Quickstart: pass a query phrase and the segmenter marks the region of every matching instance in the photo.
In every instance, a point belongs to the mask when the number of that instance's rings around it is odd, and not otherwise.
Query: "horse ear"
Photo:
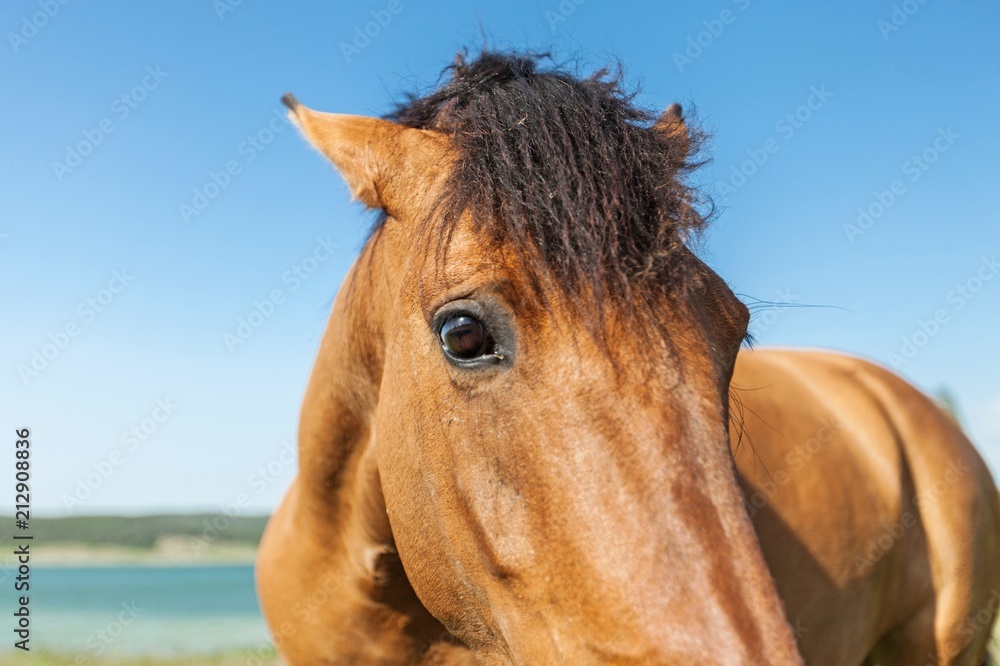
[[[677,103],[672,103],[660,116],[654,124],[653,128],[658,131],[669,137],[677,143],[680,153],[686,157],[688,156],[690,149],[690,137],[685,123],[683,117],[683,111],[681,105]]]
[[[380,208],[397,215],[401,208],[413,203],[429,190],[433,180],[439,173],[448,149],[443,136],[429,131],[410,128],[382,119],[362,116],[316,112],[303,105],[289,92],[281,100],[290,110],[289,116],[313,147],[325,155],[343,176],[354,197],[370,208]]]

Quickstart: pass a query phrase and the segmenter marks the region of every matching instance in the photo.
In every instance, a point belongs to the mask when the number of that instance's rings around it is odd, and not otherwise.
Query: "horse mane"
[[[702,163],[692,161],[703,135],[690,127],[688,140],[652,128],[657,115],[634,104],[635,93],[625,90],[621,68],[602,69],[584,78],[557,66],[542,67],[552,61],[547,54],[485,51],[470,61],[462,52],[444,72],[444,82],[426,96],[410,96],[386,117],[409,127],[435,130],[452,136],[457,149],[457,160],[434,211],[442,214],[441,247],[445,247],[463,213],[468,213],[480,236],[523,257],[532,282],[545,299],[539,284],[551,275],[575,304],[600,304],[607,297],[628,304],[653,288],[657,291],[684,283],[687,271],[679,270],[678,251],[691,233],[702,230],[710,216],[698,212],[708,202],[686,179]]]

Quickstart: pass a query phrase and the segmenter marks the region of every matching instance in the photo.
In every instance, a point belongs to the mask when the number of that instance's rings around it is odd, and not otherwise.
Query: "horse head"
[[[535,58],[487,53],[472,62],[459,61],[443,87],[400,108],[388,119],[317,113],[286,96],[292,117],[307,139],[338,168],[356,199],[384,213],[339,292],[301,413],[300,475],[284,509],[302,530],[321,530],[310,567],[339,566],[338,603],[385,604],[410,622],[420,606],[442,625],[483,663],[698,663],[710,654],[716,663],[797,663],[797,651],[736,482],[728,441],[728,385],[749,315],[724,281],[687,249],[684,241],[703,224],[695,191],[686,184],[698,135],[687,128],[676,104],[657,119],[636,108],[613,76],[575,77],[558,69],[542,70]],[[290,602],[278,583],[265,583],[260,591],[272,626]],[[387,601],[389,582],[413,592],[405,603]]]

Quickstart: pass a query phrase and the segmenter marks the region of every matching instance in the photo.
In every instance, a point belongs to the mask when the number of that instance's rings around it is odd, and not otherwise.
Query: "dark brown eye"
[[[470,315],[458,315],[447,319],[442,325],[439,331],[439,338],[443,348],[449,354],[457,359],[468,360],[494,353],[495,343],[483,323]]]

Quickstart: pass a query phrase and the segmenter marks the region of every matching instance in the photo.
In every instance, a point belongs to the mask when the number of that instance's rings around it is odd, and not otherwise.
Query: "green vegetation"
[[[951,416],[959,425],[963,425],[963,420],[959,408],[957,398],[951,389],[946,386],[942,385],[933,392],[932,396],[939,406]]]
[[[123,516],[79,516],[64,518],[31,518],[30,525],[36,544],[81,544],[91,546],[120,546],[130,548],[151,549],[161,537],[206,537],[217,543],[242,544],[256,547],[263,532],[268,517],[254,516],[230,518],[222,514],[196,514],[192,515],[168,515],[129,517]],[[6,516],[6,521],[13,530],[13,518]]]
[[[249,658],[245,652],[233,651],[215,655],[179,657],[152,657],[146,656],[96,657],[87,654],[86,666],[247,666]],[[28,655],[5,653],[0,653],[0,665],[7,666],[29,665],[34,666],[68,666],[77,664],[75,655],[31,651]],[[282,662],[276,656],[268,658],[255,657],[249,663],[259,666],[278,666]]]

